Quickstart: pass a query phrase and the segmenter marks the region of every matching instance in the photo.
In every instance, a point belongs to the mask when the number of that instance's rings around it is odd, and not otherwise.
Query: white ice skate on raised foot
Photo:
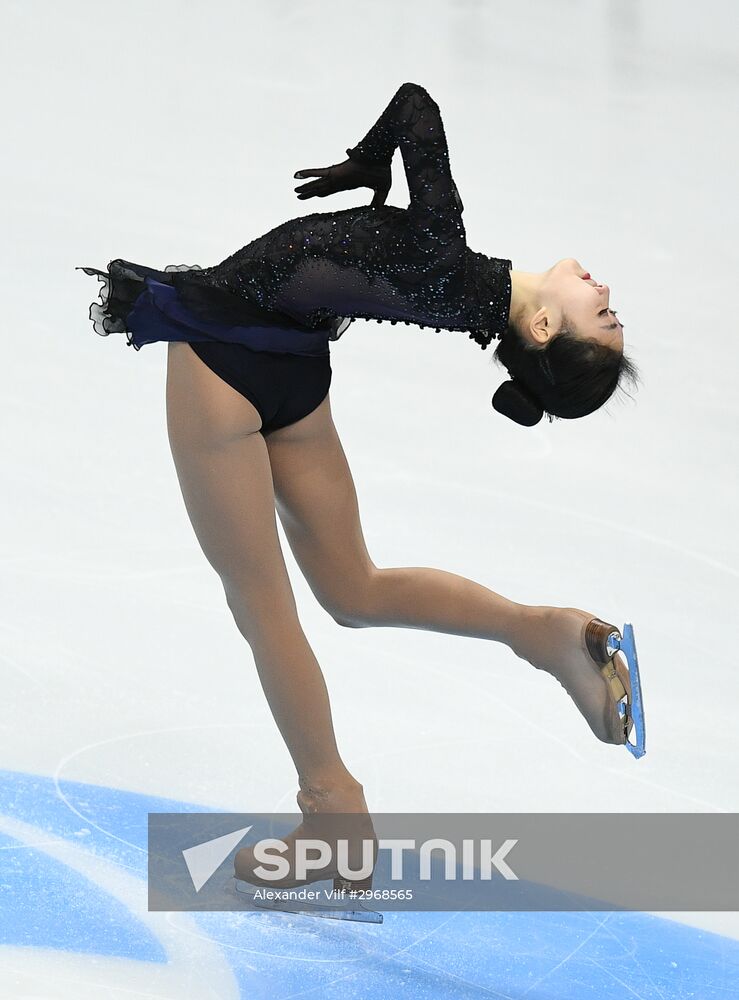
[[[611,689],[624,730],[626,748],[636,759],[645,755],[645,724],[639,668],[632,623],[625,623],[622,635],[614,626],[595,618],[587,626],[585,638],[590,653],[597,662],[604,664],[601,670]],[[630,694],[622,681],[615,658],[619,650],[627,660]]]

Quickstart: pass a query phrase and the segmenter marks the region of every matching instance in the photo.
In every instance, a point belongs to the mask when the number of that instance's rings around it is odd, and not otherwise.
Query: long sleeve
[[[312,330],[331,324],[338,331],[347,317],[411,323],[440,329],[465,331],[484,348],[506,326],[510,302],[510,260],[483,255],[468,248],[462,217],[463,206],[451,174],[446,137],[438,106],[422,86],[404,82],[363,140],[347,150],[347,155],[360,161],[389,164],[397,147],[401,152],[410,195],[409,208],[364,205],[354,208],[318,212],[290,219],[255,239],[213,267],[172,276],[174,284],[203,300],[212,293],[214,309],[222,310],[215,293],[234,301],[229,315],[239,313],[239,300],[251,303],[286,316]]]
[[[408,220],[438,264],[450,265],[456,258],[462,258],[466,244],[466,235],[461,216],[464,207],[451,174],[446,136],[438,105],[422,86],[408,82],[401,85],[377,121],[358,144],[345,150],[348,156],[361,162],[389,164],[396,148],[400,147],[410,196]]]

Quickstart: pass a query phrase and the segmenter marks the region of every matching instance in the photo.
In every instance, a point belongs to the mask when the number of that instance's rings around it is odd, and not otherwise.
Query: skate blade
[[[624,654],[627,662],[631,692],[630,705],[625,699],[618,703],[619,715],[626,728],[630,720],[633,724],[631,734],[627,738],[625,746],[636,759],[641,758],[646,752],[645,746],[646,736],[642,694],[638,661],[633,627],[629,622],[624,625],[623,635],[613,639],[613,646]]]
[[[298,900],[266,899],[260,899],[254,898],[254,886],[243,880],[234,878],[234,882],[237,892],[248,899],[251,904],[258,908],[275,912],[292,913],[333,919],[348,920],[359,922],[383,923],[383,917],[382,913],[369,909],[357,900],[347,900],[346,905],[334,903],[320,904]]]

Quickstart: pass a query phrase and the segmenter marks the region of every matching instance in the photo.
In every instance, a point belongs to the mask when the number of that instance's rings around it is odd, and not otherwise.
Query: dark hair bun
[[[535,426],[541,419],[544,412],[537,399],[515,378],[501,384],[492,398],[492,405],[496,411],[523,426]]]

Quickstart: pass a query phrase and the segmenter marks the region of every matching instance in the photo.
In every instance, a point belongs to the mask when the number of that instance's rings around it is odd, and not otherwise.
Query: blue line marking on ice
[[[635,913],[406,913],[389,911],[382,925],[356,924],[286,914],[221,912],[190,914],[203,936],[215,942],[232,971],[240,996],[252,1000],[286,1000],[299,997],[326,1000],[375,1000],[401,994],[407,1000],[474,1000],[485,997],[525,1000],[606,1000],[618,996],[650,1000],[725,1000],[739,997],[739,942],[650,915]],[[3,886],[0,934],[2,942],[162,963],[162,946],[125,906],[79,874],[45,855],[42,848],[17,847],[7,836],[0,841],[0,882]],[[0,771],[0,813],[77,844],[108,863],[118,863],[146,883],[147,812],[209,812],[209,807],[67,780],[57,786],[51,777]]]
[[[34,849],[0,833],[0,891],[2,895],[2,924],[0,932],[3,945],[25,945],[80,953],[123,957],[152,962],[166,962],[166,953],[155,938],[129,911],[126,906],[79,873],[45,854],[42,849]]]

